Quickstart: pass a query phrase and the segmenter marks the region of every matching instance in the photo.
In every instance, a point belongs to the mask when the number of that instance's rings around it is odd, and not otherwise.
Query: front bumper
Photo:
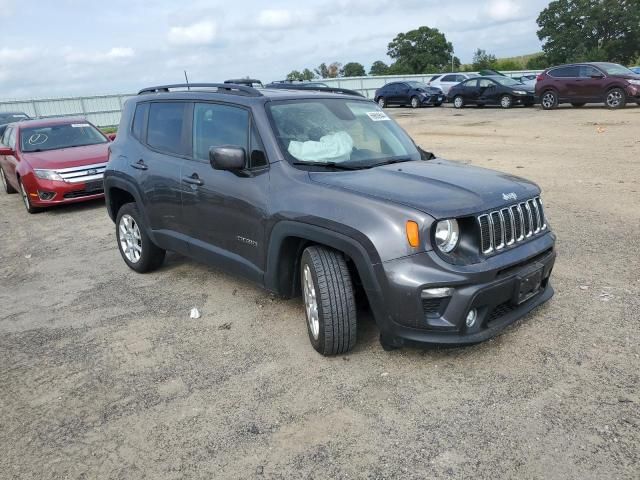
[[[513,105],[533,105],[536,101],[536,97],[533,93],[529,95],[513,95],[512,97],[513,101]]]
[[[420,97],[420,101],[422,106],[426,106],[441,105],[445,100],[445,95],[443,94],[432,94],[428,95],[425,95]]]
[[[550,232],[513,249],[490,258],[480,264],[468,266],[456,266],[446,263],[434,252],[428,252],[381,264],[379,273],[387,279],[383,291],[384,319],[379,313],[375,316],[386,344],[398,346],[408,343],[433,344],[471,344],[480,342],[492,337],[539,305],[550,299],[554,292],[549,281],[556,255],[554,248],[555,236]],[[532,271],[541,272],[540,287],[536,294],[524,302],[518,303],[516,293],[522,284],[524,275]],[[439,305],[429,301],[424,302],[420,295],[424,289],[446,287],[455,289],[453,295],[442,300]],[[477,311],[477,320],[471,328],[466,326],[466,316],[472,308]]]
[[[69,183],[69,182],[41,179],[32,174],[23,179],[25,189],[32,205],[36,207],[43,208],[63,204],[68,204],[104,198],[104,189],[102,178],[92,182]]]

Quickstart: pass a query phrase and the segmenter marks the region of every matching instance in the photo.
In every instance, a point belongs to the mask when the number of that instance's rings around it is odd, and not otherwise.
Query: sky
[[[422,26],[437,27],[454,46],[455,54],[465,63],[469,63],[477,47],[501,57],[529,54],[540,50],[535,19],[549,0],[342,0],[308,1],[292,0],[244,0],[236,2],[211,0],[156,1],[112,0],[105,2],[82,0],[0,0],[0,99],[86,95],[134,92],[146,86],[183,82],[185,69],[191,82],[217,82],[232,78],[251,76],[265,82],[282,79],[292,70],[312,69],[322,63],[359,61],[368,70],[374,60],[392,61],[386,55],[388,43],[398,34]]]

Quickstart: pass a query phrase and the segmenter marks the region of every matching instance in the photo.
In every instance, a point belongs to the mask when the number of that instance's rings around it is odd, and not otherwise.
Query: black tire
[[[557,108],[559,101],[558,94],[553,90],[546,90],[542,95],[540,100],[542,108],[545,110],[549,110]]]
[[[20,193],[24,204],[26,209],[29,214],[34,214],[42,211],[42,208],[35,207],[33,206],[25,188],[20,178],[18,181],[20,189]]]
[[[416,96],[412,96],[411,99],[410,103],[411,107],[415,109],[420,107],[420,101],[418,97]]]
[[[505,109],[508,109],[512,107],[513,103],[512,97],[509,95],[503,95],[500,99],[500,106]]]
[[[302,289],[305,305],[305,314],[309,339],[315,350],[324,355],[335,355],[348,352],[355,346],[357,333],[356,312],[356,302],[351,277],[344,256],[338,251],[320,246],[313,246],[305,249],[302,255],[300,268]],[[308,268],[314,291],[309,293],[315,300],[317,323],[315,323],[316,333],[314,334],[311,317],[313,310],[308,307],[305,270]]]
[[[0,167],[0,182],[2,185],[3,190],[8,194],[13,194],[17,193],[17,190],[12,186],[10,184],[5,174],[3,169]]]
[[[572,106],[576,108],[580,108],[586,105],[586,103],[581,102],[577,102],[575,103],[571,103]]]
[[[438,102],[433,105],[436,107],[441,107],[443,103],[444,102]]]
[[[385,98],[383,97],[379,97],[376,101],[381,108],[386,108],[387,106],[387,102]]]
[[[625,107],[627,99],[626,98],[626,92],[622,89],[617,87],[611,89],[606,93],[605,102],[606,107],[610,109],[620,109]]]
[[[463,108],[465,105],[464,98],[460,95],[456,95],[458,96],[454,97],[453,102],[454,108],[459,109]]]
[[[166,251],[160,248],[153,243],[148,235],[143,219],[137,208],[136,203],[127,203],[119,209],[116,219],[116,237],[118,248],[124,261],[130,268],[139,273],[144,273],[153,271],[161,266],[165,257]],[[126,243],[125,233],[122,229],[121,223],[124,216],[127,220],[132,219],[138,230],[139,238],[129,237],[131,244],[136,243],[139,250],[139,258],[130,259],[125,252],[123,242]]]

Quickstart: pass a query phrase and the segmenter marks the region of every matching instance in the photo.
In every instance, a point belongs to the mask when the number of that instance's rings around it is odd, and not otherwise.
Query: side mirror
[[[110,141],[114,141],[116,139],[116,135],[118,134],[115,133],[111,133],[107,135],[107,137]]]
[[[13,156],[15,153],[13,149],[4,145],[0,145],[0,155],[3,156]]]
[[[209,157],[211,165],[214,169],[219,170],[237,171],[245,168],[246,158],[246,153],[244,148],[233,146],[220,146],[218,147],[211,147],[209,151]]]
[[[604,78],[604,75],[602,74],[596,73],[598,74],[592,74],[591,77],[593,79],[600,79]]]

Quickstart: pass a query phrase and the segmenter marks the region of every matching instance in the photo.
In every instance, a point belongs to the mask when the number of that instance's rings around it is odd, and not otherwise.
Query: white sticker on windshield
[[[85,123],[81,124],[71,124],[71,127],[76,128],[80,128],[89,127],[89,124]]]
[[[367,112],[367,114],[371,120],[376,122],[381,121],[390,121],[390,119],[384,112],[380,111],[376,111],[372,112]]]
[[[31,135],[28,140],[29,145],[40,145],[46,143],[49,137],[45,134],[36,133],[36,134]]]

